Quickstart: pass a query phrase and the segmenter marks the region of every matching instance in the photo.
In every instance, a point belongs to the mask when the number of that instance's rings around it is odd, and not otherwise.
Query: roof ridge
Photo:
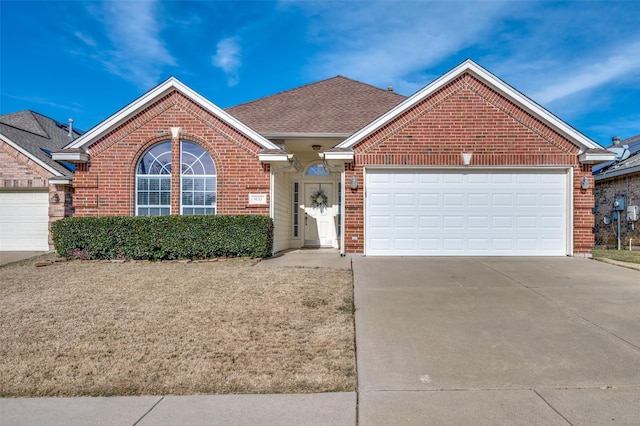
[[[338,75],[313,82],[300,85],[296,87],[284,90],[262,97],[251,100],[247,102],[242,103],[225,108],[227,110],[242,106],[248,105],[252,104],[256,102],[266,100],[278,96],[307,88],[313,86],[321,84],[333,80],[338,80],[340,79],[367,86],[372,88],[383,92],[387,92],[391,93],[400,97],[405,97],[407,96],[375,86],[369,83],[367,83],[357,80],[338,74]]]
[[[0,123],[21,131],[29,133],[43,138],[51,139],[51,135],[46,130],[36,115],[41,115],[29,109],[24,110],[0,116]],[[19,123],[20,119],[26,115],[30,116],[27,120],[26,124],[30,124],[30,126],[22,125]],[[16,120],[7,120],[2,118],[16,118]]]

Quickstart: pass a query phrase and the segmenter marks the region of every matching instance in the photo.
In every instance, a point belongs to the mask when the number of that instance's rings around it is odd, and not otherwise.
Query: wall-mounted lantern
[[[356,175],[353,175],[350,181],[350,188],[354,190],[356,190],[358,187],[358,181]]]

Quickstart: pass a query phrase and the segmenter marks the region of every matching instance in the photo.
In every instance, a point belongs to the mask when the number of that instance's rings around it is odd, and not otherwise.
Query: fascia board
[[[83,152],[74,151],[72,152],[52,152],[52,159],[56,161],[64,161],[72,163],[85,163],[89,161],[89,154],[83,151]]]
[[[4,135],[0,135],[0,139],[2,140],[15,149],[33,161],[47,170],[51,173],[56,176],[63,176],[63,174],[58,171],[47,164],[43,162],[28,151],[12,141]]]
[[[573,128],[545,109],[471,60],[468,59],[442,76],[432,82],[383,115],[355,133],[337,146],[337,148],[350,148],[377,130],[390,122],[466,72],[473,74],[486,84],[524,109],[578,145],[583,151],[592,148],[602,148],[601,146]]]
[[[321,158],[325,159],[326,160],[336,160],[353,161],[354,157],[354,152],[324,152],[319,154]]]
[[[579,159],[580,163],[585,164],[598,164],[600,163],[614,161],[616,157],[616,153],[593,153],[585,152],[579,155]]]
[[[266,153],[268,154],[258,154],[259,160],[259,161],[264,163],[283,162],[288,162],[292,160],[293,158],[293,154],[284,153],[280,154],[270,154]]]
[[[72,178],[51,178],[48,180],[49,184],[60,185],[70,185],[72,182]]]
[[[110,131],[125,120],[133,116],[148,106],[149,104],[174,90],[177,90],[198,104],[213,115],[217,117],[239,131],[265,149],[275,149],[279,148],[262,136],[205,98],[182,83],[174,77],[170,77],[169,79],[154,88],[117,112],[67,145],[66,144],[65,149],[76,148],[87,150],[90,144]]]

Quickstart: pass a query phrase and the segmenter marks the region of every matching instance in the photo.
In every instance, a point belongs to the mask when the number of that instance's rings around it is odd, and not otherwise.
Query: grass
[[[634,251],[625,250],[605,249],[595,249],[592,253],[593,258],[598,259],[609,259],[623,262],[640,264],[640,250]]]
[[[69,262],[37,267],[29,260],[0,267],[0,397],[147,395],[245,393],[298,393],[354,390],[356,381],[352,305],[352,276],[349,270],[262,267],[252,260],[196,263],[104,262]]]

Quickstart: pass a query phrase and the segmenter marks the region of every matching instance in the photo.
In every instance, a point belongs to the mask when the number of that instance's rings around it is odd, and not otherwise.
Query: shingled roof
[[[18,146],[42,163],[57,171],[61,176],[69,176],[73,174],[67,167],[51,159],[50,152],[60,149],[70,142],[68,125],[29,110],[17,112],[0,116],[0,135]],[[75,138],[81,134],[77,131],[72,131]]]
[[[406,99],[405,96],[340,76],[331,78],[289,90],[226,109],[226,111],[253,129],[264,135],[293,134],[333,134],[350,135]]]

